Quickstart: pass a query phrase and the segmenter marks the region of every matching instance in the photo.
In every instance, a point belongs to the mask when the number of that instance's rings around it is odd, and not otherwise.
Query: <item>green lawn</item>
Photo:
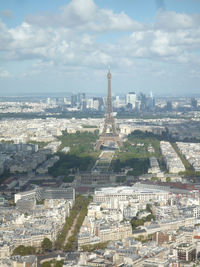
[[[119,150],[121,151],[116,151],[113,160],[111,164],[111,168],[115,171],[118,172],[124,168],[126,167],[133,168],[133,169],[134,170],[129,173],[135,175],[140,175],[145,173],[148,171],[149,165],[149,158],[153,156],[154,156],[159,160],[161,161],[162,157],[160,149],[160,142],[153,134],[149,133],[144,133],[140,131],[135,131],[129,135],[126,142],[124,142],[123,147]],[[149,148],[153,148],[153,152],[149,152],[148,150]]]
[[[87,132],[82,132],[82,133],[78,131],[75,133],[67,133],[65,130],[62,135],[63,136],[58,137],[58,140],[61,141],[61,146],[60,144],[59,150],[61,150],[65,147],[70,147],[70,153],[72,154],[76,154],[80,155],[85,154],[90,154],[94,155],[95,154],[94,150],[94,146],[98,138],[98,131],[93,132],[95,133]]]
[[[75,173],[78,171],[90,171],[94,165],[98,157],[100,152],[94,150],[95,143],[98,137],[98,131],[95,131],[95,133],[85,132],[82,133],[78,132],[73,134],[65,132],[57,139],[61,141],[58,154],[61,159],[55,163],[54,166],[49,169],[49,173],[55,177],[62,175],[67,176]],[[65,147],[70,147],[70,152],[66,154],[59,152]]]

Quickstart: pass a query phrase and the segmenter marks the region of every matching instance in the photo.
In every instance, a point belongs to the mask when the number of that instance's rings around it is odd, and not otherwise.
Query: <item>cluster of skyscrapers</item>
[[[105,111],[107,103],[107,98],[105,97],[86,97],[86,93],[78,93],[76,94],[72,94],[70,98],[58,98],[54,99],[48,98],[47,99],[46,103],[49,105],[53,104],[60,105],[65,105],[70,108],[84,111],[89,110]],[[137,110],[135,111],[142,110],[154,110],[155,106],[155,99],[152,94],[151,92],[149,96],[148,96],[142,93],[138,94],[137,96],[135,92],[130,92],[123,96],[112,96],[112,100],[113,108],[114,111],[118,111],[120,109],[128,111]]]

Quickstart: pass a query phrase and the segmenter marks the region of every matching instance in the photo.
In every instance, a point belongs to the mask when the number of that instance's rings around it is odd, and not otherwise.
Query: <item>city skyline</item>
[[[152,91],[154,95],[167,95],[174,96],[179,95],[198,94],[198,85],[200,81],[200,74],[199,70],[200,58],[198,51],[200,47],[200,15],[198,11],[200,7],[200,2],[195,0],[189,1],[161,1],[122,1],[78,0],[66,1],[62,0],[56,1],[24,1],[13,0],[0,3],[0,26],[1,30],[0,39],[1,45],[0,84],[1,90],[0,95],[10,95],[60,93],[67,94],[81,92],[105,95],[106,89],[106,83],[104,77],[110,64],[113,77],[113,94],[127,93],[131,91],[148,93]]]

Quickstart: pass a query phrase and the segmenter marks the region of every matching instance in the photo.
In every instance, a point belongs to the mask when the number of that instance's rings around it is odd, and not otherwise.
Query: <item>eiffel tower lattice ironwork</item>
[[[122,142],[117,131],[116,127],[115,120],[112,114],[112,105],[111,86],[111,74],[109,69],[107,76],[108,82],[107,107],[107,114],[106,112],[104,123],[103,130],[97,142],[96,147],[97,151],[101,146],[107,144],[111,142],[115,144],[119,148],[122,144]]]

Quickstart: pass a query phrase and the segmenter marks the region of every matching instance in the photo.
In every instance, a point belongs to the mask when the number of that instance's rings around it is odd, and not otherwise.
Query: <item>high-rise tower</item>
[[[112,114],[112,104],[111,85],[111,74],[109,69],[107,76],[108,82],[107,107],[107,112],[105,116],[104,125],[103,130],[96,145],[96,149],[100,149],[101,146],[104,145],[111,143],[113,143],[119,147],[123,144],[122,143],[121,139],[120,139],[116,129],[115,120]]]

